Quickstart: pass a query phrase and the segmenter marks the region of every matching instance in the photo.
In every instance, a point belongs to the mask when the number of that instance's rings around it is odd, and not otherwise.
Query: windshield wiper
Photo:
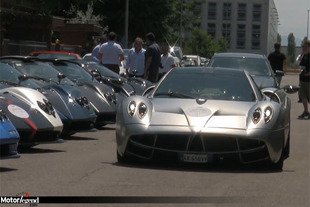
[[[4,80],[0,80],[0,83],[3,83],[14,86],[19,86],[19,84],[14,82]]]
[[[46,82],[50,82],[57,83],[58,85],[58,83],[50,79],[40,77],[36,76],[27,76],[27,78],[31,79],[40,80]]]
[[[178,92],[174,92],[170,91],[171,92],[164,92],[156,93],[155,92],[154,97],[157,96],[165,95],[170,97],[183,98],[194,99],[196,98],[185,94],[183,94]]]

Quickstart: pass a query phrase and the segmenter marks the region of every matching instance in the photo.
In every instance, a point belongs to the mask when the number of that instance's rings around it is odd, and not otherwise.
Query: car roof
[[[76,55],[80,55],[74,52],[62,51],[34,51],[30,53],[33,54],[61,54]]]
[[[248,53],[237,53],[231,52],[227,52],[225,53],[215,53],[213,57],[237,57],[252,58],[266,58],[266,56],[262,54]]]
[[[199,73],[210,73],[219,74],[236,75],[240,75],[246,73],[244,70],[238,70],[230,68],[218,67],[203,67],[198,66],[194,67],[178,67],[171,70],[175,72],[173,73],[194,73],[192,74]]]

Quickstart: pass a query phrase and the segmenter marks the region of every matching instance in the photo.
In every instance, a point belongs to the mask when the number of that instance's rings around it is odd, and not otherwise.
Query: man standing
[[[310,119],[310,113],[309,115],[308,105],[310,102],[310,42],[309,40],[304,43],[305,48],[305,52],[302,58],[300,64],[301,69],[302,67],[302,72],[301,72],[299,77],[300,83],[300,95],[304,109],[304,112],[297,118],[304,119]]]
[[[98,58],[102,64],[102,65],[119,74],[120,68],[119,69],[120,62],[124,60],[124,54],[123,50],[121,46],[115,42],[116,38],[116,34],[114,32],[110,32],[108,35],[108,42],[105,43],[101,45],[100,50],[99,48]]]
[[[161,61],[161,56],[160,49],[158,45],[155,41],[155,35],[152,33],[148,33],[146,36],[146,43],[148,47],[147,48],[145,54],[145,62],[144,75],[144,79],[146,79],[153,83],[157,82],[158,80],[159,68]]]
[[[99,43],[96,45],[92,51],[92,57],[93,61],[98,62],[99,64],[100,60],[98,58],[98,56],[99,50],[102,44],[106,42],[106,37],[105,35],[103,36],[99,39]]]
[[[137,37],[134,42],[134,46],[133,48],[129,50],[128,57],[126,63],[127,74],[133,74],[137,77],[144,77],[144,72],[145,54],[145,49],[142,48],[142,46],[143,40],[139,37]]]
[[[163,76],[172,68],[176,66],[176,64],[174,58],[170,53],[170,46],[168,44],[164,44],[162,47],[162,53],[163,53],[161,57],[161,66],[162,66],[159,72],[159,80]]]
[[[269,54],[268,59],[274,72],[277,70],[283,71],[283,69],[284,61],[286,60],[286,56],[282,53],[280,52],[281,44],[279,43],[275,43],[274,46],[275,51]],[[276,76],[279,85],[280,85],[282,78],[282,76]]]

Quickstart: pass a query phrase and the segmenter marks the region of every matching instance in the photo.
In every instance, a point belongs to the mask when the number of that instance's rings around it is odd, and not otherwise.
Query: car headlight
[[[141,120],[144,116],[145,116],[147,112],[147,108],[146,104],[142,103],[140,103],[138,109],[138,115]]]
[[[260,121],[261,115],[262,112],[260,108],[259,108],[255,109],[255,110],[252,116],[252,121],[253,119],[254,124],[256,124]]]
[[[75,99],[76,102],[81,106],[87,108],[89,108],[89,104],[88,99],[84,96],[85,97],[80,97]]]
[[[46,113],[50,115],[53,115],[55,118],[55,111],[52,105],[48,100],[44,99],[43,98],[43,102],[37,101],[38,106]]]
[[[267,123],[271,120],[273,112],[271,106],[270,108],[269,106],[265,108],[264,113],[264,119],[265,123]]]
[[[109,92],[107,93],[104,94],[104,95],[106,99],[110,102],[116,103],[116,97],[114,92],[110,92],[112,93]]]
[[[135,101],[131,101],[129,104],[128,109],[128,114],[131,116],[133,116],[136,110],[136,105]]]

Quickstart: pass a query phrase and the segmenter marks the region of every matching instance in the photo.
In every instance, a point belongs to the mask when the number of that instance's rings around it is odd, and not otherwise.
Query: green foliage
[[[295,50],[296,46],[294,34],[292,33],[290,33],[288,37],[288,45],[287,52],[288,60],[289,64],[293,64],[295,61],[296,53],[295,55]]]
[[[193,31],[192,36],[192,40],[189,45],[190,51],[191,53],[199,55],[203,57],[211,58],[216,52],[225,52],[227,49],[229,45],[226,39],[225,38],[221,38],[217,41],[214,40],[211,35],[209,35],[206,31],[198,29],[197,29]]]
[[[277,42],[281,44],[282,38],[280,34],[278,32],[277,37]]]

